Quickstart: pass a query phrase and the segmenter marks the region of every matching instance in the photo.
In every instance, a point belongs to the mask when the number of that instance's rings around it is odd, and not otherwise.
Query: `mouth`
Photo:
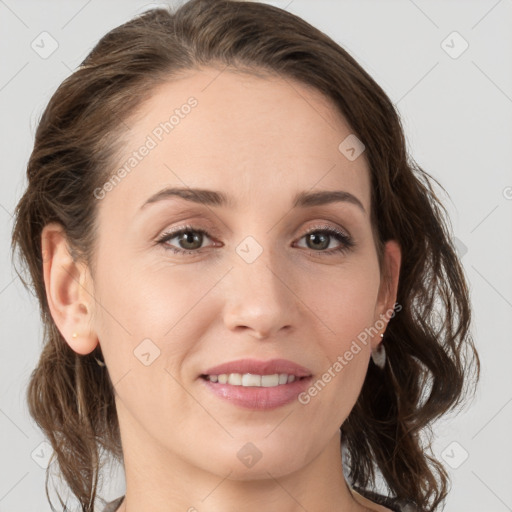
[[[261,361],[245,359],[216,366],[207,370],[199,376],[208,390],[218,397],[237,407],[255,410],[268,410],[283,406],[293,401],[302,392],[306,389],[312,378],[312,373],[306,368],[291,361],[280,359]]]

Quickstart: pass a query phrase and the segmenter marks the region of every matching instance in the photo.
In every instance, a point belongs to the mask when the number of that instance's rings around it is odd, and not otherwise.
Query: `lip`
[[[308,369],[289,360],[281,359],[275,359],[263,361],[252,359],[242,359],[215,366],[204,371],[202,375],[215,375],[235,373],[249,373],[261,375],[270,375],[278,373],[285,373],[299,377],[307,377],[312,375],[312,372]]]
[[[294,401],[300,393],[304,391],[309,386],[312,379],[312,373],[306,368],[288,360],[280,359],[261,361],[250,359],[244,359],[223,364],[210,368],[203,373],[200,380],[209,392],[237,407],[254,410],[269,410],[281,407]],[[230,373],[238,373],[242,374],[249,373],[263,375],[269,375],[283,373],[296,376],[296,381],[274,387],[246,387],[211,382],[203,377],[207,375],[229,374]]]

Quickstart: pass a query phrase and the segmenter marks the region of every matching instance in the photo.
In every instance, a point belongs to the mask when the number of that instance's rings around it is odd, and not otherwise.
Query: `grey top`
[[[125,496],[121,496],[115,500],[108,503],[107,504],[103,512],[115,512],[121,504]]]
[[[419,508],[411,501],[395,498],[384,496],[374,492],[361,489],[356,487],[352,487],[352,492],[360,495],[374,503],[385,507],[389,509],[394,512],[420,512]]]
[[[419,510],[413,503],[386,497],[373,493],[365,492],[364,496],[377,504],[385,506],[394,512],[419,512]],[[115,512],[121,504],[125,496],[121,496],[115,500],[108,503],[103,512]],[[359,494],[363,495],[362,491],[358,490]]]

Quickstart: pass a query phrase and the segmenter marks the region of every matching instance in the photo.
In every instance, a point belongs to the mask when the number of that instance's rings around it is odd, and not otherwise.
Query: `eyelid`
[[[310,227],[302,234],[302,236],[306,235],[312,232],[321,231],[333,231],[343,235],[347,237],[348,238],[352,238],[348,231],[343,228],[324,223],[325,224],[317,224]]]

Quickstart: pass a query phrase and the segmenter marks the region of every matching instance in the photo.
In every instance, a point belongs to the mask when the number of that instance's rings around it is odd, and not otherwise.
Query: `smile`
[[[241,408],[264,411],[274,409],[294,402],[299,394],[308,387],[312,378],[312,371],[292,361],[283,359],[273,359],[264,361],[251,359],[243,359],[221,364],[208,369],[198,376],[208,391],[229,405]]]

